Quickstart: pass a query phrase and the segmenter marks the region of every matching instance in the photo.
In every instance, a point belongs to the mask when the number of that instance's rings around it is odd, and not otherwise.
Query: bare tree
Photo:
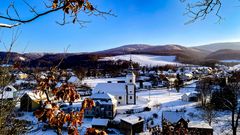
[[[198,20],[204,20],[208,15],[212,13],[216,15],[219,19],[220,21],[222,17],[219,14],[221,7],[222,9],[222,4],[221,0],[200,0],[192,2],[190,1],[192,0],[180,0],[181,2],[186,3],[187,3],[186,8],[187,11],[186,11],[185,15],[188,15],[191,19],[185,23],[187,24],[192,23]]]
[[[208,123],[211,127],[212,122],[216,116],[216,111],[215,113],[213,105],[209,104],[207,104],[206,107],[203,108],[203,111],[201,117],[208,122]]]
[[[13,47],[19,36],[19,32],[17,32],[19,31],[13,32],[11,42],[8,44],[2,41],[1,43],[4,45],[7,50],[6,51],[8,52],[6,56],[0,61],[1,66],[0,67],[0,91],[1,95],[0,100],[0,134],[22,134],[27,131],[26,127],[27,125],[26,121],[16,119],[16,111],[15,107],[17,102],[18,102],[18,99],[8,100],[7,100],[4,98],[5,94],[5,87],[11,83],[14,79],[11,73],[11,71],[14,69],[10,66],[8,66],[9,60],[11,56],[11,52]],[[2,66],[5,65],[7,66]]]
[[[226,92],[227,90],[228,95],[224,94],[221,98],[223,101],[223,105],[228,109],[231,111],[231,124],[233,135],[237,135],[237,129],[239,125],[240,113],[240,107],[238,99],[239,99],[240,91],[240,86],[239,82],[231,82],[233,83],[229,83],[225,88]]]
[[[62,12],[63,16],[61,22],[57,21],[58,24],[63,25],[70,23],[77,23],[81,26],[85,26],[83,25],[88,22],[83,20],[79,19],[79,13],[83,13],[89,16],[93,15],[105,17],[105,15],[108,15],[115,16],[112,12],[111,10],[107,11],[102,11],[97,8],[97,6],[94,6],[87,0],[42,0],[42,3],[37,3],[39,4],[35,5],[26,0],[21,0],[22,4],[21,5],[26,7],[22,8],[21,9],[25,12],[23,16],[21,16],[19,8],[16,6],[15,2],[19,2],[20,1],[16,1],[10,2],[8,7],[6,8],[5,13],[1,13],[0,16],[0,21],[5,22],[7,21],[7,23],[0,23],[0,27],[11,28],[24,24],[29,23],[39,18],[55,12]],[[28,13],[33,14],[31,15],[33,16],[29,17]],[[40,11],[41,8],[45,9],[43,10],[45,11]]]
[[[196,87],[196,91],[199,91],[200,93],[200,97],[202,106],[205,107],[207,103],[207,98],[210,96],[211,92],[211,78],[207,77],[203,78],[201,78],[201,79],[198,83]]]

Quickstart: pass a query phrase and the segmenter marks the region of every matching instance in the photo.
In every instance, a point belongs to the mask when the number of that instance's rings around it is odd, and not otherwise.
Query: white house
[[[136,77],[134,73],[133,72],[133,68],[132,65],[128,72],[126,76],[125,83],[98,83],[95,88],[94,87],[92,94],[100,92],[108,93],[114,96],[117,100],[119,105],[134,104],[136,104]]]
[[[196,92],[191,92],[187,93],[185,93],[185,94],[181,96],[183,97],[181,97],[183,101],[188,101],[186,102],[193,101],[197,101],[198,99],[198,93]]]
[[[13,86],[9,85],[5,87],[4,88],[4,89],[0,91],[0,99],[14,99],[16,97],[16,93],[17,91]]]

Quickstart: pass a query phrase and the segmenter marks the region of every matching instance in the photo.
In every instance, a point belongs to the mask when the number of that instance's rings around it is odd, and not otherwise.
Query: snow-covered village
[[[0,0],[0,135],[240,135],[240,15],[240,0]]]
[[[61,134],[69,134],[69,126],[81,134],[95,134],[89,129],[95,129],[97,134],[117,134],[130,135],[137,134],[141,135],[176,134],[198,134],[211,135],[226,134],[231,133],[232,112],[226,107],[232,107],[224,101],[227,97],[221,98],[220,95],[225,93],[225,88],[228,92],[233,89],[239,88],[232,84],[239,83],[239,76],[240,66],[236,65],[232,67],[221,65],[215,65],[215,68],[193,65],[188,65],[172,62],[172,56],[164,56],[152,62],[150,55],[125,55],[119,57],[119,59],[129,58],[127,68],[114,77],[109,74],[94,76],[86,76],[80,79],[74,70],[70,69],[63,70],[52,68],[48,70],[43,70],[33,74],[27,70],[23,71],[10,65],[1,65],[2,71],[6,69],[12,69],[11,76],[15,80],[5,87],[1,95],[2,100],[9,100],[17,103],[13,108],[15,116],[10,116],[20,121],[25,125],[24,132],[31,135],[40,134]],[[134,68],[133,63],[139,62],[139,57],[141,57],[141,66]],[[56,126],[54,122],[57,122],[61,129]],[[76,120],[70,122],[68,119]]]

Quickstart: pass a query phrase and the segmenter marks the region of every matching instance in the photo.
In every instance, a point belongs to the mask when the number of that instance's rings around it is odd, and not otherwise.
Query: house
[[[183,111],[163,111],[162,114],[162,130],[163,134],[180,134],[184,133],[183,134],[187,133],[188,120],[186,120],[185,116],[185,112]]]
[[[121,118],[120,127],[120,128],[124,133],[126,135],[136,135],[134,134],[139,133],[143,132],[144,123],[144,119],[140,117],[134,116],[136,115],[132,115],[127,117]]]
[[[177,79],[178,78],[172,77],[165,77],[164,79],[163,77],[162,83],[164,86],[169,87],[174,86],[175,82]]]
[[[194,91],[196,92],[192,92],[186,93],[183,95],[182,95],[181,99],[182,97],[182,101],[190,102],[194,102],[192,101],[197,102],[198,100],[198,92]]]
[[[188,81],[192,79],[193,78],[193,74],[189,72],[190,73],[186,72],[181,75],[181,79],[184,80]]]
[[[114,83],[110,82],[106,83],[98,83],[95,88],[94,88],[92,93],[99,93],[97,92],[104,93],[108,93],[114,96],[117,100],[118,105],[135,104],[136,104],[136,77],[134,73],[133,74],[133,70],[132,65],[128,72],[125,79],[125,83]]]
[[[17,78],[20,79],[27,79],[28,78],[28,74],[21,72],[20,71],[17,75]]]
[[[17,91],[13,86],[9,85],[5,87],[4,88],[4,89],[0,91],[0,99],[4,100],[5,99],[9,100],[10,99],[14,99],[16,97],[16,93]]]
[[[117,111],[116,106],[117,108],[117,101],[114,96],[108,93],[99,93],[101,92],[93,94],[90,98],[95,102],[95,106],[93,108],[89,109],[85,109],[84,115],[87,117],[93,117],[108,118],[112,119],[113,118],[116,116]]]
[[[198,122],[189,122],[188,125],[188,133],[192,135],[198,134],[203,135],[213,135],[213,129],[208,123],[202,122],[196,121]]]
[[[46,98],[45,94],[41,96],[40,93],[26,92],[28,93],[26,93],[21,97],[20,102],[20,109],[23,111],[27,111],[29,112],[37,110],[47,98]]]
[[[90,96],[92,95],[92,89],[88,87],[83,87],[85,86],[76,88],[77,91],[79,95],[80,94],[81,97]]]
[[[165,134],[179,134],[188,135],[186,134],[193,135],[213,135],[213,128],[208,124],[204,122],[195,121],[197,122],[190,121],[185,118],[185,111],[164,111],[162,114],[162,133]]]
[[[106,130],[108,126],[109,119],[94,118],[93,118],[91,123],[92,127],[93,128],[101,130]]]
[[[151,89],[152,87],[152,83],[150,82],[143,82],[143,88],[146,89]]]

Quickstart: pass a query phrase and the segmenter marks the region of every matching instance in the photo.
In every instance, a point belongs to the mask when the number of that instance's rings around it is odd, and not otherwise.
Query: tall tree
[[[229,83],[225,88],[227,92],[228,90],[228,95],[224,95],[221,97],[223,101],[223,105],[231,111],[231,121],[232,133],[233,135],[237,135],[237,130],[239,125],[240,113],[240,107],[239,103],[238,99],[239,101],[240,90],[240,86],[239,82],[232,82],[234,83]]]

